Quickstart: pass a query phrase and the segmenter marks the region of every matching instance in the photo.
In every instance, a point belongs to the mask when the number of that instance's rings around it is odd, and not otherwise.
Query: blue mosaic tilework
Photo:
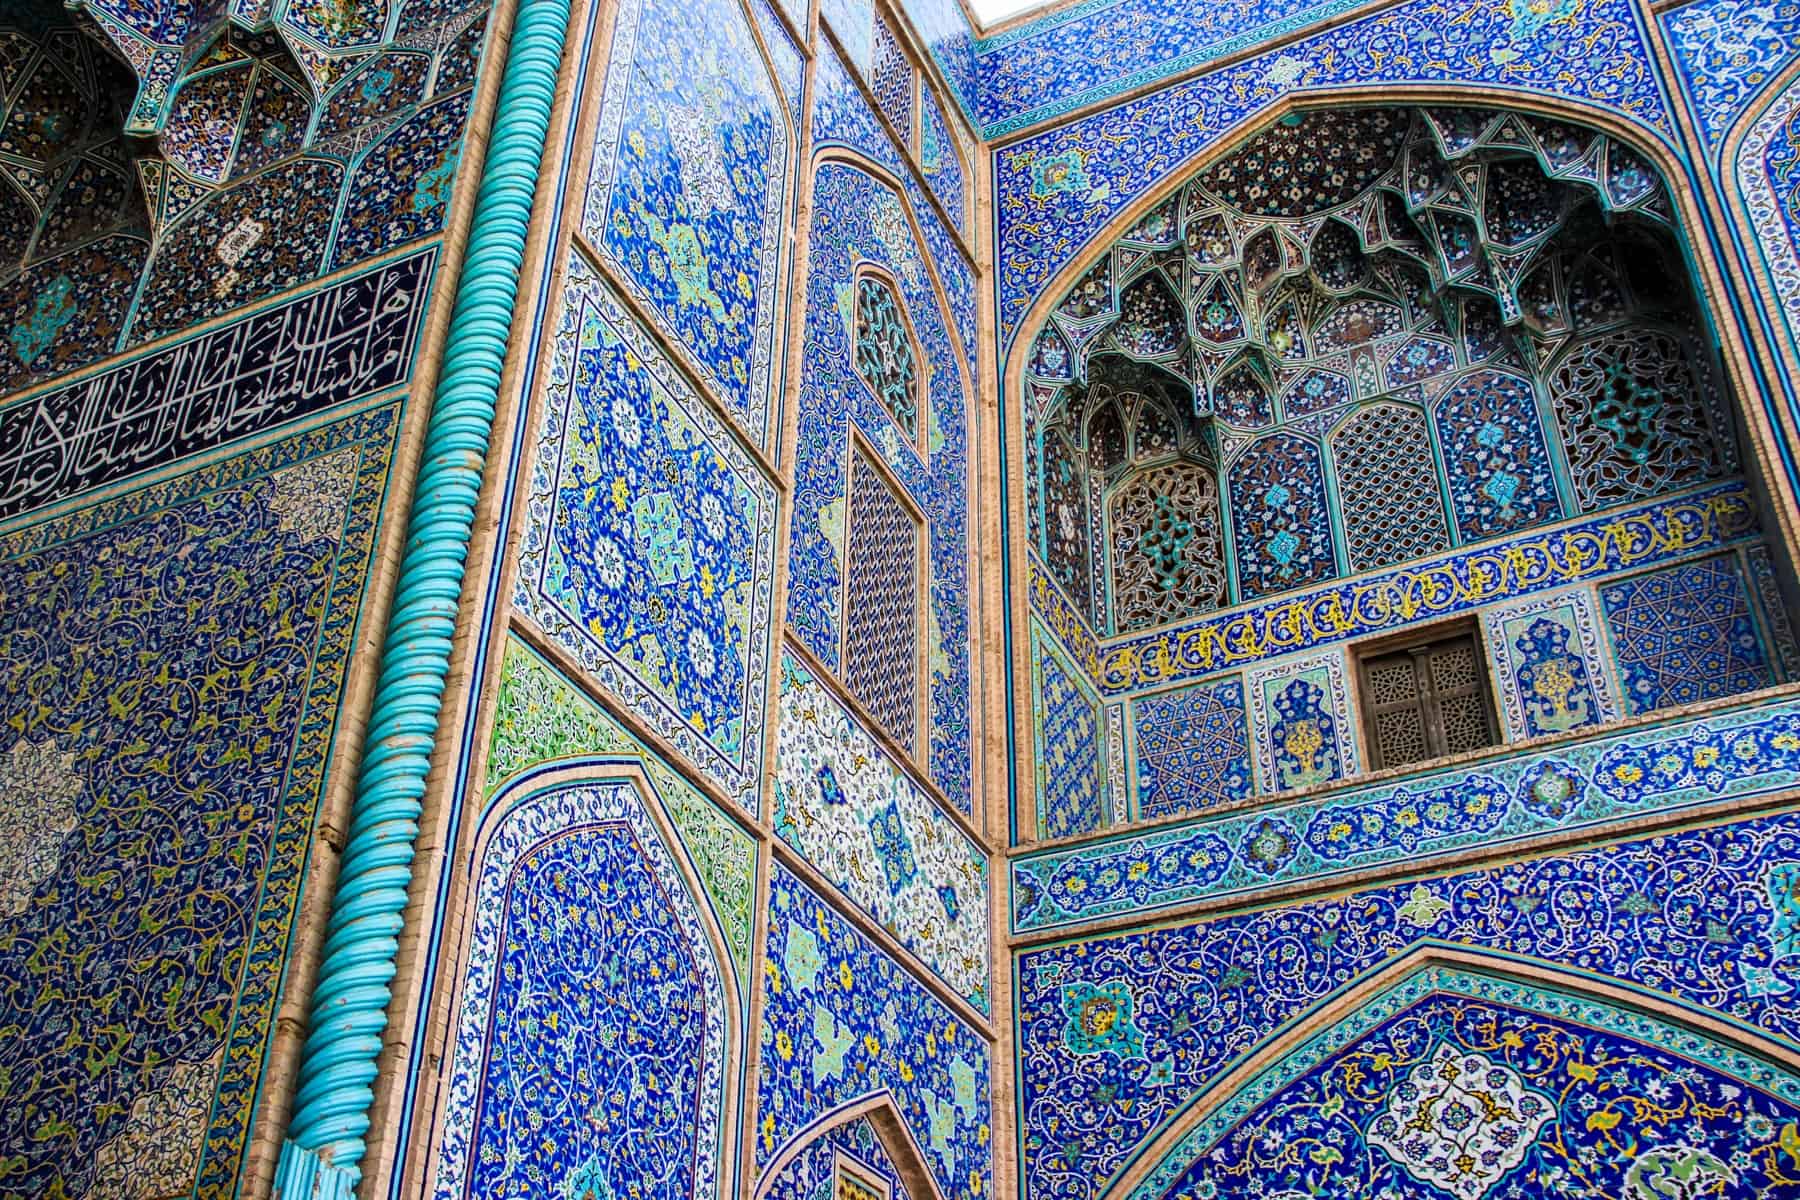
[[[952,89],[954,100],[973,126],[980,127],[975,114],[982,84],[980,67],[976,57],[977,44],[962,6],[955,0],[901,0],[901,4]]]
[[[10,810],[0,822],[0,1046],[0,1150],[10,1191],[22,1196],[177,1195],[223,1200],[235,1195],[273,1027],[341,689],[349,663],[399,416],[397,405],[350,417],[0,538],[0,694],[7,737],[0,745],[0,784]]]
[[[1266,602],[1237,608],[1132,637],[1096,642],[1033,557],[1032,605],[1055,631],[1073,630],[1079,664],[1089,669],[1103,698],[1178,680],[1196,679],[1225,670],[1485,606],[1669,562],[1746,541],[1758,533],[1754,505],[1742,482],[1733,482],[1682,497],[1657,500],[1546,531],[1538,531]]]
[[[1323,581],[1338,574],[1320,447],[1309,440],[1283,433],[1255,443],[1232,466],[1229,474],[1230,506],[1234,521],[1239,594],[1247,600]]]
[[[871,175],[848,163],[829,160],[817,167],[794,487],[787,604],[788,628],[831,671],[840,669],[845,508],[849,431],[858,430],[923,516],[927,529],[928,587],[923,629],[916,633],[925,648],[929,729],[925,743],[929,778],[964,813],[970,808],[968,569],[967,387],[950,329],[902,197]],[[853,365],[855,273],[861,263],[872,263],[896,280],[927,369],[922,449],[906,441],[879,400],[856,376]]]
[[[787,101],[793,129],[800,128],[803,110],[804,58],[792,36],[777,16],[769,0],[751,0],[751,9],[768,51],[773,68]],[[804,25],[805,19],[803,14],[799,24]]]
[[[1663,12],[1659,17],[1675,63],[1676,73],[1696,126],[1709,147],[1717,147],[1764,86],[1774,80],[1800,52],[1800,10],[1790,4],[1753,0],[1697,0]]]
[[[473,91],[465,91],[426,106],[363,155],[351,177],[331,259],[333,269],[369,258],[394,246],[440,230],[460,158],[461,138],[473,99]]]
[[[1530,381],[1522,377],[1498,370],[1474,372],[1461,378],[1434,403],[1433,416],[1448,478],[1450,501],[1462,539],[1472,542],[1554,521],[1563,516]]]
[[[765,1200],[833,1200],[837,1165],[840,1157],[850,1161],[866,1181],[879,1181],[887,1187],[890,1200],[909,1200],[909,1193],[873,1126],[866,1118],[858,1117],[831,1127],[812,1140],[767,1182]]]
[[[871,77],[875,50],[874,24],[876,16],[870,0],[820,0],[820,14],[822,20],[836,37],[851,67],[867,82]]]
[[[448,5],[394,25],[384,4],[332,4],[324,40],[304,28],[318,16],[316,0],[284,6],[281,15],[253,3],[250,24],[274,23],[262,33],[184,21],[149,34],[137,25],[157,9],[118,0],[98,0],[82,6],[96,26],[8,30],[14,52],[0,72],[0,92],[42,116],[42,127],[7,122],[8,174],[25,194],[0,209],[0,315],[7,336],[0,355],[0,390],[89,365],[118,351],[313,283],[322,273],[437,235],[443,227],[485,24],[485,5]],[[352,27],[367,28],[379,45],[343,40]],[[111,42],[124,61],[101,49],[90,34]],[[126,62],[140,77],[134,102]]]
[[[1138,698],[1132,703],[1134,752],[1137,769],[1138,815],[1145,820],[1206,809],[1244,799],[1253,792],[1243,681],[1234,677]]]
[[[1209,899],[1476,847],[1494,847],[1546,832],[1590,826],[1628,816],[1779,793],[1800,783],[1800,702],[1790,700],[1533,752],[1516,752],[1468,767],[1446,769],[1273,807],[1187,822],[1178,826],[1015,859],[1012,865],[1012,921],[1016,931],[1044,930],[1124,912],[1147,913],[1204,898]]]
[[[1748,547],[1744,553],[1747,576],[1763,624],[1765,642],[1770,648],[1772,665],[1776,668],[1779,680],[1785,682],[1800,678],[1800,643],[1796,639],[1793,621],[1776,576],[1777,569],[1767,545]]]
[[[1409,2],[1041,133],[1005,148],[996,156],[996,278],[1000,340],[1010,344],[1022,317],[1052,278],[1080,257],[1087,243],[1105,224],[1160,181],[1182,176],[1186,164],[1225,133],[1286,97],[1317,89],[1443,82],[1535,92],[1620,113],[1647,130],[1671,137],[1671,121],[1633,10],[1626,0],[1600,0],[1582,7],[1514,12],[1506,5],[1451,10],[1431,0]],[[1606,30],[1604,41],[1574,34],[1577,30]]]
[[[777,495],[774,484],[634,320],[579,252],[572,249],[534,460],[514,600],[518,610],[578,658],[608,688],[753,813],[757,810],[771,644]]]
[[[987,138],[996,138],[1293,32],[1356,7],[1354,0],[1241,0],[1221,4],[1194,5],[1183,0],[1091,0],[976,43],[976,63],[980,84],[979,122]]]
[[[923,119],[920,138],[919,165],[928,186],[941,202],[960,232],[967,235],[967,171],[959,151],[959,141],[947,122],[934,89],[928,85],[922,89],[921,106]]]
[[[129,337],[135,345],[314,279],[324,270],[339,190],[347,176],[343,165],[327,159],[301,158],[252,177],[209,198],[160,231],[146,272]]]
[[[1800,861],[1800,817],[1787,815],[1383,887],[1264,911],[1053,945],[1017,958],[1023,1196],[1091,1199],[1177,1114],[1272,1033],[1393,960],[1407,947],[1427,941],[1612,976],[1794,1042],[1800,1031],[1800,958],[1783,934],[1796,924],[1788,882]],[[1089,1034],[1096,1027],[1112,1031],[1112,1046],[1095,1046]],[[1091,981],[1106,981],[1102,998]]]
[[[948,986],[982,1012],[988,1011],[990,958],[987,857],[862,726],[828,688],[791,654],[782,654],[774,796],[775,833],[813,864],[848,900],[869,915],[931,969]]]
[[[1310,786],[1358,773],[1354,723],[1342,652],[1330,651],[1252,670],[1245,676],[1249,700],[1254,758],[1262,792],[1271,793]]]
[[[1635,576],[1601,587],[1600,595],[1626,705],[1634,714],[1736,694],[1773,684],[1774,674],[1750,613],[1744,581],[1735,557],[1719,556]]]
[[[1585,590],[1537,598],[1483,614],[1488,660],[1495,669],[1495,686],[1511,737],[1523,739],[1616,721],[1621,712],[1607,666],[1603,637],[1591,594]]]
[[[727,1004],[724,965],[717,959],[701,912],[632,781],[567,784],[528,796],[498,818],[477,856],[469,949],[459,988],[434,1192],[437,1200],[525,1193],[678,1200],[717,1195],[723,1151]]]
[[[1032,681],[1032,721],[1037,799],[1037,828],[1039,837],[1055,838],[1099,831],[1108,821],[1099,701],[1052,637],[1033,621],[1031,628]]]
[[[1735,162],[1721,165],[1735,176],[1745,215],[1755,236],[1749,239],[1748,253],[1767,273],[1779,306],[1769,315],[1784,324],[1791,340],[1800,326],[1800,84],[1790,83],[1754,120],[1737,146]]]
[[[1684,1187],[1735,1200],[1788,1195],[1795,1187],[1779,1152],[1780,1131],[1800,1113],[1800,1080],[1792,1072],[1646,1013],[1505,978],[1429,967],[1407,978],[1280,1058],[1189,1132],[1132,1194],[1132,1200],[1185,1196],[1232,1200],[1295,1184],[1331,1196],[1406,1195],[1424,1183],[1435,1193],[1463,1197],[1536,1194],[1539,1188],[1579,1189],[1603,1196],[1679,1195]]]
[[[756,898],[757,840],[693,782],[586,694],[514,632],[507,637],[501,674],[494,689],[492,731],[484,773],[485,813],[528,771],[578,765],[595,775],[594,767],[621,764],[643,772],[652,799],[670,816],[716,916],[740,980],[751,976],[752,931]],[[740,1001],[747,1012],[748,993],[740,993]]]
[[[827,43],[819,48],[814,83],[813,137],[815,150],[826,145],[843,145],[870,157],[903,183],[945,293],[965,358],[972,358],[972,348],[978,345],[975,314],[975,280],[971,263],[926,199],[926,193],[903,162],[900,149],[881,125],[834,50]]]
[[[989,1048],[976,1031],[931,995],[777,862],[771,868],[768,930],[755,1159],[759,1172],[823,1115],[854,1100],[886,1089],[906,1122],[946,1200],[971,1200],[991,1194],[993,1170]]]
[[[781,80],[770,71],[740,0],[703,0],[700,7],[674,0],[633,0],[619,8],[582,222],[583,234],[654,314],[659,330],[678,345],[715,395],[761,447],[772,447],[779,413],[774,330],[783,305],[780,265],[794,147]]]

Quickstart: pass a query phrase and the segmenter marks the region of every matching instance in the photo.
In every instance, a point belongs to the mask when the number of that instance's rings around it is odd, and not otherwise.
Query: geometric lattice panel
[[[1041,838],[1057,838],[1096,831],[1105,825],[1107,817],[1098,701],[1081,681],[1079,671],[1062,652],[1051,636],[1032,623],[1034,749],[1036,757],[1038,827]]]
[[[1204,809],[1245,798],[1253,791],[1253,775],[1249,754],[1242,680],[1237,677],[1143,697],[1133,703],[1139,815],[1146,819]]]
[[[579,252],[572,250],[536,447],[514,602],[518,610],[570,653],[609,690],[752,812],[761,787],[777,498],[774,486],[714,409],[696,394]]]
[[[1751,617],[1745,584],[1733,556],[1719,556],[1647,573],[1602,588],[1601,597],[1627,706],[1634,714],[1750,691],[1772,684],[1775,677]]]
[[[921,533],[919,523],[865,455],[854,450],[850,481],[843,675],[847,688],[863,703],[879,725],[909,751],[917,751],[918,647],[918,583]]]

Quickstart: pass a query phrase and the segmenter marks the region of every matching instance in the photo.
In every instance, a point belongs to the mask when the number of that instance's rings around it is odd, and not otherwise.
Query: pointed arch
[[[897,1182],[904,1187],[911,1200],[945,1200],[909,1125],[905,1122],[891,1092],[884,1089],[831,1111],[796,1133],[770,1161],[757,1184],[753,1200],[772,1200],[785,1174],[805,1169],[807,1157],[831,1147],[836,1134],[850,1129],[862,1121],[872,1128]],[[881,1164],[867,1163],[878,1170]]]
[[[437,1167],[429,1191],[438,1200],[485,1192],[476,1171],[509,1155],[487,1142],[501,1129],[529,1127],[534,1147],[551,1159],[533,1165],[571,1182],[624,1167],[646,1168],[646,1180],[683,1181],[686,1187],[668,1194],[704,1200],[733,1192],[741,1095],[743,1006],[729,946],[687,847],[640,767],[593,758],[526,773],[491,798],[469,856],[470,919],[454,952],[449,1028],[430,1154]],[[653,1077],[663,1089],[661,1123],[645,1126],[638,1108]],[[654,1164],[643,1160],[652,1145],[663,1153]],[[623,916],[608,907],[630,901]],[[504,1105],[504,1119],[486,1119]],[[554,980],[535,973],[553,967]]]
[[[1800,1114],[1800,1052],[1717,1017],[1612,982],[1490,952],[1421,942],[1278,1030],[1162,1125],[1102,1195],[1102,1200],[1157,1200],[1182,1176],[1187,1164],[1221,1140],[1229,1130],[1325,1060],[1353,1045],[1377,1026],[1432,995],[1459,996],[1611,1032],[1704,1066],[1740,1086],[1773,1096]]]

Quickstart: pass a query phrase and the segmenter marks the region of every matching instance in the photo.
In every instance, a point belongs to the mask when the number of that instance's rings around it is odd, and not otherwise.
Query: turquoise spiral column
[[[436,736],[471,530],[492,428],[533,201],[570,14],[570,0],[520,0],[445,350],[444,368],[427,433],[348,836],[311,1009],[294,1102],[274,1187],[283,1200],[348,1200],[360,1178],[371,1105],[430,757]]]

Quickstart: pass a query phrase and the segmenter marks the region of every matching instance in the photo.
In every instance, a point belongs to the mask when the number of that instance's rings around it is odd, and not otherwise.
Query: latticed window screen
[[[1472,630],[1465,628],[1425,641],[1367,656],[1361,662],[1360,681],[1362,704],[1372,762],[1376,769],[1497,745],[1498,731],[1485,677],[1485,663]]]
[[[846,685],[890,735],[907,748],[916,750],[919,634],[918,601],[921,529],[916,518],[895,493],[885,478],[860,449],[853,453],[849,491],[849,529],[845,597],[843,676]]]

